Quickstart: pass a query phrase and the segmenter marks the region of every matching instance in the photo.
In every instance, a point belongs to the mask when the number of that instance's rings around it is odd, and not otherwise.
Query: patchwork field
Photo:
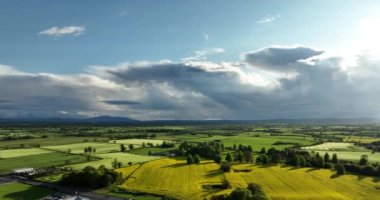
[[[3,200],[21,200],[25,199],[36,200],[40,199],[52,193],[52,191],[48,189],[40,187],[34,186],[13,182],[14,183],[9,183],[0,185],[0,199]]]
[[[321,144],[312,146],[304,147],[302,147],[302,149],[309,150],[333,150],[337,151],[342,150],[351,150],[356,148],[354,144],[353,143],[349,143],[333,142],[328,142]]]
[[[68,152],[68,150],[71,150],[71,153],[84,153],[84,149],[88,147],[96,148],[96,153],[100,153],[116,151],[120,151],[120,148],[118,144],[105,143],[93,142],[86,142],[84,143],[79,143],[62,145],[52,146],[48,146],[44,148],[48,149],[55,150],[55,151]]]
[[[326,152],[329,153],[330,156],[332,156],[332,154],[336,153],[338,157],[338,159],[343,160],[355,161],[359,161],[362,154],[363,155],[367,155],[370,163],[380,162],[380,154],[379,152],[372,154],[372,153],[368,151],[362,152],[364,151],[351,152],[353,151],[315,151],[320,153],[320,155],[324,155]]]
[[[28,167],[39,168],[37,167],[59,166],[64,165],[67,161],[74,164],[75,163],[79,163],[86,162],[87,160],[87,156],[68,154],[67,154],[56,152],[52,153],[47,153],[27,156],[23,156],[4,159],[0,159],[0,174],[9,173],[14,169]]]
[[[87,166],[92,166],[96,168],[100,166],[101,165],[103,165],[109,168],[112,168],[112,162],[114,161],[115,157],[118,161],[123,163],[123,165],[127,165],[129,161],[130,162],[134,163],[133,164],[145,162],[157,159],[161,158],[160,157],[154,156],[146,156],[127,153],[118,152],[118,153],[97,154],[96,153],[96,157],[98,157],[102,159],[100,160],[73,165],[69,165],[72,167],[76,169],[82,169]]]
[[[222,173],[219,169],[218,165],[209,161],[205,161],[198,165],[187,165],[184,161],[166,158],[146,163],[132,174],[130,178],[118,187],[128,190],[168,195],[182,199],[198,199],[209,198],[211,195],[231,192],[235,188],[240,187],[246,187],[248,183],[253,182],[261,184],[267,195],[272,199],[333,199],[377,199],[380,194],[380,190],[375,188],[380,188],[380,179],[371,177],[359,177],[355,175],[349,175],[337,176],[334,171],[325,169],[299,168],[284,167],[278,166],[264,167],[253,165],[238,165],[233,167],[236,169],[251,169],[251,172],[238,172]],[[212,184],[220,184],[225,177],[232,183],[233,189],[224,190],[216,190],[205,189],[201,186]],[[118,169],[126,176],[130,174],[136,168],[127,168]]]
[[[318,170],[310,168],[297,168],[276,166],[270,167],[264,167],[245,165],[241,165],[234,168],[248,168],[253,170],[248,173],[227,173],[226,176],[231,183],[236,187],[246,187],[247,183],[254,182],[262,185],[265,192],[272,199],[287,199],[291,200],[296,199],[318,199],[322,200],[327,199],[348,199],[357,200],[361,199],[366,200],[377,199],[380,195],[380,182],[379,178],[357,176],[355,175],[349,175],[337,176],[334,171],[323,169]]]
[[[26,149],[16,149],[4,150],[0,150],[0,158],[10,158],[24,156],[28,156],[40,154],[47,153],[51,153],[51,151],[45,149],[37,148],[30,148]]]

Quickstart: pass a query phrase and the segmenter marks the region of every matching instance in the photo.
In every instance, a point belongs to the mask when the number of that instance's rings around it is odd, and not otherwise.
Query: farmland
[[[181,199],[209,199],[212,195],[227,194],[238,188],[245,188],[250,183],[259,183],[270,199],[368,199],[379,194],[380,182],[378,177],[349,173],[339,176],[331,165],[331,155],[336,153],[340,162],[359,162],[362,155],[367,155],[369,163],[377,170],[376,162],[380,162],[380,153],[374,149],[370,149],[373,142],[378,141],[380,137],[377,133],[377,127],[335,126],[260,125],[212,126],[115,126],[87,126],[43,127],[21,127],[15,126],[5,127],[0,131],[3,135],[0,140],[0,174],[9,174],[14,169],[26,167],[38,168],[54,166],[65,170],[35,178],[39,181],[57,183],[64,173],[68,173],[72,170],[81,170],[87,166],[97,168],[102,165],[108,168],[115,168],[114,161],[119,163],[115,170],[122,173],[124,179],[121,183],[95,191],[109,195],[140,200],[151,199],[160,199],[163,195]],[[309,168],[316,163],[308,158],[309,165],[295,167],[286,165],[284,159],[278,164],[263,164],[256,160],[263,154],[262,147],[267,154],[271,148],[284,152],[288,149],[309,152],[310,156],[315,156],[317,151],[321,157],[327,152],[330,156],[326,166]],[[223,144],[224,149],[220,149],[221,162],[227,162],[226,158],[229,153],[232,157],[231,166],[233,170],[224,173],[214,157],[201,157],[200,164],[187,165],[186,154],[181,154],[179,147],[185,142],[187,150],[204,145]],[[252,160],[240,161],[236,157],[240,150],[245,157],[248,146],[251,150]],[[233,188],[220,188],[225,181],[229,182]],[[93,148],[91,152],[84,151],[89,147]],[[0,184],[0,191],[6,186]],[[164,147],[163,142],[171,144]],[[206,149],[206,156],[210,149]],[[125,149],[120,149],[123,144]]]
[[[36,186],[32,186],[24,184],[13,182],[15,183],[9,183],[1,185],[0,186],[0,199],[4,200],[35,199],[39,199],[48,195],[52,193],[52,191],[48,189]]]

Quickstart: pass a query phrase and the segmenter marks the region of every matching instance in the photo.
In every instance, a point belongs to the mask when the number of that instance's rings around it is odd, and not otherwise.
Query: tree
[[[190,165],[194,162],[193,158],[191,154],[188,154],[187,157],[187,164]]]
[[[335,168],[337,172],[337,174],[343,175],[347,172],[346,171],[344,166],[340,164],[336,164],[335,167]]]
[[[118,163],[119,163],[117,159],[115,158],[113,162],[111,163],[113,168],[116,169],[118,167]]]
[[[363,165],[361,166],[366,165],[368,164],[368,156],[366,155],[361,155],[360,162],[359,160],[359,165]]]
[[[326,152],[324,156],[324,161],[325,163],[329,162],[330,158],[329,159],[329,154]]]
[[[230,199],[237,200],[249,200],[251,196],[251,192],[248,189],[238,188],[234,190],[233,190],[230,195]]]
[[[250,190],[252,197],[251,199],[254,200],[266,200],[267,198],[266,194],[263,191],[261,185],[253,183],[249,183],[247,187],[248,190]]]
[[[232,161],[232,157],[230,153],[227,153],[225,160],[228,162],[231,162]]]
[[[233,145],[233,150],[236,150],[236,144]]]
[[[260,155],[256,158],[256,163],[267,164],[269,159],[268,160],[268,156],[264,154]]]
[[[243,162],[244,161],[244,157],[242,152],[240,149],[236,154],[236,158],[235,159],[236,161]]]
[[[262,147],[259,154],[265,154],[266,152],[265,148],[263,147]]]
[[[128,146],[130,150],[133,150],[134,149],[134,145],[133,144],[129,144]]]
[[[145,142],[143,142],[142,145],[143,148],[147,147],[146,146]]]
[[[193,157],[194,163],[199,164],[200,162],[200,156],[197,154]]]
[[[121,152],[125,152],[126,150],[126,148],[124,144],[120,144],[120,150]]]
[[[245,151],[244,154],[244,160],[247,162],[253,162],[253,156],[252,151]]]
[[[338,164],[338,158],[336,153],[334,153],[332,157],[332,163],[336,164],[337,162]]]

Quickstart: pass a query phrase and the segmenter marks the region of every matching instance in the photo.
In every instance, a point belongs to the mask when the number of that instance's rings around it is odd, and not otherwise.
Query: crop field
[[[337,151],[344,150],[350,150],[355,148],[355,145],[353,143],[349,143],[333,142],[328,142],[321,144],[312,146],[304,147],[302,147],[303,149],[308,150],[333,150]]]
[[[45,149],[37,148],[30,148],[26,149],[16,149],[4,150],[0,150],[0,158],[10,158],[24,156],[29,156],[34,155],[47,153],[51,153],[51,151]]]
[[[238,187],[246,187],[248,183],[253,182],[261,184],[264,190],[271,199],[376,199],[380,195],[380,191],[375,187],[380,187],[380,183],[378,178],[368,177],[359,177],[355,175],[349,175],[337,176],[334,171],[323,169],[318,170],[310,168],[296,168],[277,166],[266,167],[247,165],[238,165],[233,167],[237,168],[252,169],[252,172],[238,172],[222,173],[219,169],[218,165],[212,162],[205,161],[198,165],[187,165],[184,161],[166,158],[146,163],[132,174],[130,178],[118,187],[128,190],[160,194],[164,194],[183,199],[200,199],[207,198],[214,194],[227,193]],[[205,189],[201,186],[211,184],[220,184],[225,176],[231,183],[234,188],[226,190],[213,190]],[[128,176],[135,168],[127,167],[117,170]]]
[[[299,168],[285,167],[279,166],[265,167],[246,165],[242,165],[239,167],[249,168],[253,170],[248,173],[236,173],[232,172],[226,174],[227,179],[236,187],[246,187],[247,183],[253,182],[261,184],[267,195],[272,199],[345,199],[351,199],[356,200],[360,199],[373,200],[378,199],[380,192],[377,188],[380,187],[380,182],[379,178],[367,177],[359,177],[355,175],[345,175],[339,176],[333,171],[325,169]]]
[[[369,137],[357,136],[346,136],[345,138],[344,136],[344,141],[347,142],[354,142],[369,143],[377,141],[380,141],[380,138]]]
[[[53,191],[48,189],[36,186],[32,186],[24,184],[14,182],[0,185],[0,199],[3,200],[19,200],[26,199],[35,200],[40,199],[52,193]]]
[[[128,144],[126,145],[131,144],[141,146],[144,142],[145,144],[149,143],[152,143],[154,145],[160,145],[166,140],[161,140],[145,139],[124,139],[122,140],[111,140],[110,143],[114,143],[115,142],[117,144]]]
[[[117,152],[119,153],[116,153],[96,154],[96,157],[102,158],[99,160],[79,164],[71,165],[70,166],[76,169],[82,169],[87,166],[92,166],[96,168],[100,166],[101,165],[103,165],[109,168],[112,168],[112,162],[116,159],[120,162],[121,162],[126,166],[130,161],[133,164],[145,162],[161,158],[156,156],[152,156],[136,155],[136,154]]]
[[[213,162],[209,161],[204,161],[198,165],[187,165],[185,161],[166,158],[146,163],[140,168],[127,180],[121,185],[118,187],[125,189],[151,193],[156,194],[163,194],[168,195],[182,199],[201,199],[212,193],[202,189],[202,185],[207,184],[220,184],[223,179],[223,173],[219,170],[219,166]],[[126,173],[130,172],[130,169],[126,168],[127,172]]]
[[[127,151],[130,153],[141,155],[149,155],[149,152],[153,154],[157,153],[166,152],[170,150],[176,149],[176,147],[171,148],[167,148],[151,147],[148,147],[144,148],[136,148],[132,150]]]
[[[369,162],[373,163],[378,162],[380,162],[380,152],[372,153],[368,151],[355,151],[357,152],[349,151],[317,151],[315,152],[319,152],[320,155],[324,155],[326,152],[329,153],[330,157],[335,153],[337,154],[339,160],[340,160],[359,161],[362,154],[363,155],[367,155],[368,157]]]
[[[84,148],[90,147],[95,148],[96,148],[96,153],[102,153],[106,152],[119,151],[120,149],[119,145],[117,144],[106,143],[94,142],[86,142],[84,143],[79,143],[62,145],[54,146],[48,146],[44,148],[48,149],[55,150],[55,151],[68,152],[68,150],[71,150],[71,153],[84,153]]]
[[[4,159],[0,159],[0,174],[9,173],[14,169],[28,167],[39,168],[37,167],[59,166],[64,165],[67,160],[71,163],[79,163],[86,162],[87,160],[87,156],[68,154],[67,154],[55,152],[53,153],[47,153],[28,156],[15,157],[11,158]]]

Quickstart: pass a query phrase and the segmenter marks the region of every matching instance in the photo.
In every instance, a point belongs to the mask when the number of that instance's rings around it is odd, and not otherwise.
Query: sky
[[[380,117],[380,78],[380,1],[337,0],[333,1],[323,0],[256,1],[252,0],[220,1],[207,0],[177,1],[164,0],[114,1],[35,0],[31,1],[11,0],[0,0],[0,118],[35,117],[87,117],[105,115],[129,117],[142,120],[161,119],[276,119]]]

